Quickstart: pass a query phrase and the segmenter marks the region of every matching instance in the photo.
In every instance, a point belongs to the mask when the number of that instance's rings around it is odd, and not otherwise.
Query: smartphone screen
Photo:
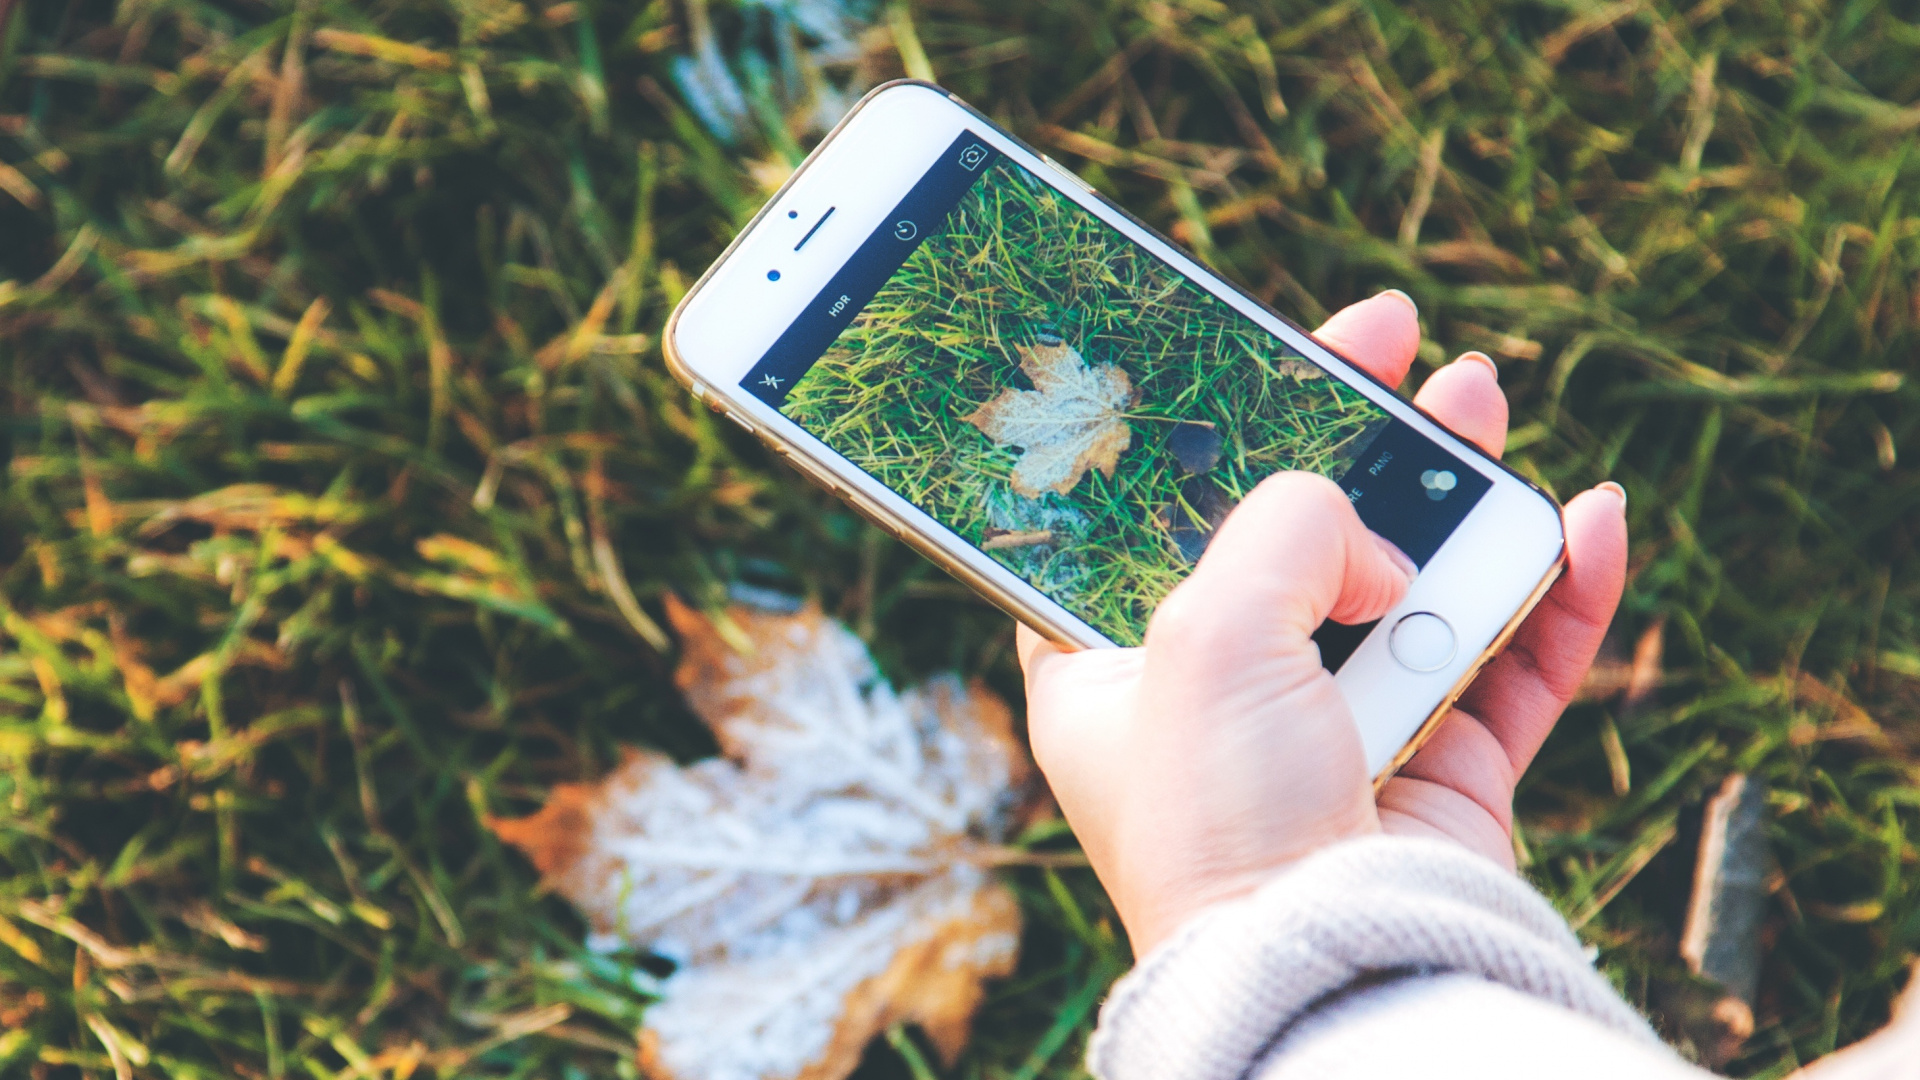
[[[741,386],[1117,644],[1137,645],[1158,602],[1185,577],[1238,500],[1275,471],[1307,469],[1338,481],[1367,525],[1424,567],[1492,484],[1488,479],[969,131],[957,138],[741,381]],[[1367,632],[1328,624],[1318,636],[1326,666],[1335,670]]]

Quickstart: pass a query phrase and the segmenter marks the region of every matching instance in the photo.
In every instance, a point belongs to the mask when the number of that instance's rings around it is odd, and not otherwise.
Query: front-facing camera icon
[[[1430,500],[1438,501],[1444,500],[1457,485],[1458,478],[1451,470],[1436,470],[1428,469],[1421,474],[1420,481]]]
[[[988,153],[985,147],[977,143],[969,145],[961,151],[958,160],[959,166],[968,171],[976,171],[986,159]]]

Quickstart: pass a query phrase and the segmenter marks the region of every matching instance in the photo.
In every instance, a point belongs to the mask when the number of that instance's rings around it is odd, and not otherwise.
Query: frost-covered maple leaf
[[[1131,445],[1131,430],[1123,414],[1134,393],[1127,373],[1114,365],[1089,366],[1075,349],[1056,338],[1044,337],[1034,345],[1017,347],[1021,369],[1033,383],[1033,391],[1008,388],[964,419],[1000,446],[1021,448],[1022,454],[1010,478],[1013,489],[1029,497],[1037,497],[1045,490],[1068,494],[1091,467],[1111,478],[1120,455]]]
[[[751,652],[729,648],[704,616],[670,600],[668,612],[683,646],[675,681],[717,737],[723,756],[682,768],[656,752],[631,752],[622,767],[598,784],[560,785],[531,818],[492,822],[591,923],[590,946],[644,946],[678,963],[639,1038],[647,1075],[684,1080],[837,1080],[853,1070],[868,1040],[895,1022],[916,1022],[949,1059],[962,1048],[986,978],[1008,974],[1016,961],[1020,914],[1012,897],[985,866],[1014,825],[1029,771],[1003,701],[950,676],[898,694],[879,675],[860,640],[812,607],[792,616],[735,608],[728,613],[751,641]]]

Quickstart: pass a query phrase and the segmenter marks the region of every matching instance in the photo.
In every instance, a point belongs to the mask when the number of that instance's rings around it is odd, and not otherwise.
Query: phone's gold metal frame
[[[865,519],[910,547],[1010,616],[1064,649],[1075,650],[1085,647],[1054,622],[1050,612],[1003,588],[947,549],[941,538],[923,533],[839,479],[810,449],[752,421],[735,411],[689,368],[675,346],[675,329],[689,302],[828,145],[878,95],[899,86],[914,85],[936,91],[997,132],[1051,165],[1054,161],[943,88],[920,80],[894,80],[873,89],[832,129],[687,292],[668,319],[662,337],[662,351],[670,374],[689,389],[694,398],[757,438],[770,451],[813,482],[843,500]],[[1480,672],[1504,649],[1565,568],[1566,556],[1564,542],[1560,553],[1516,612],[1373,781],[1376,792],[1413,758],[1436,731]],[[1062,172],[1106,206],[1176,249],[1178,245],[1056,164]],[[1536,483],[1465,440],[1461,442],[1546,499],[1565,519],[1558,500]],[[1312,334],[1226,278],[1214,277],[1301,333]],[[1364,377],[1367,372],[1348,361]],[[1434,424],[1445,426],[1421,410]]]
[[[1438,729],[1482,670],[1505,649],[1526,619],[1537,606],[1564,570],[1566,559],[1563,545],[1562,553],[1524,602],[1487,647],[1467,669],[1415,732],[1376,777],[1373,782],[1376,793],[1408,762],[1412,759]]]

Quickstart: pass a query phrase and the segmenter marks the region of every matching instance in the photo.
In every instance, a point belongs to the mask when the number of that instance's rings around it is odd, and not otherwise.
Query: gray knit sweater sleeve
[[[1336,845],[1297,864],[1249,897],[1216,906],[1194,918],[1115,987],[1089,1049],[1089,1068],[1103,1080],[1238,1080],[1243,1077],[1380,1075],[1380,1070],[1422,1065],[1483,1076],[1532,1075],[1550,1062],[1497,1060],[1541,1039],[1567,1050],[1578,1045],[1585,1060],[1558,1075],[1646,1075],[1701,1076],[1661,1045],[1647,1024],[1590,965],[1572,931],[1547,901],[1514,874],[1455,846],[1432,840],[1374,837]],[[1533,1037],[1519,1040],[1502,1035],[1524,1029]],[[1321,1064],[1311,1069],[1289,1068],[1308,1059]]]

